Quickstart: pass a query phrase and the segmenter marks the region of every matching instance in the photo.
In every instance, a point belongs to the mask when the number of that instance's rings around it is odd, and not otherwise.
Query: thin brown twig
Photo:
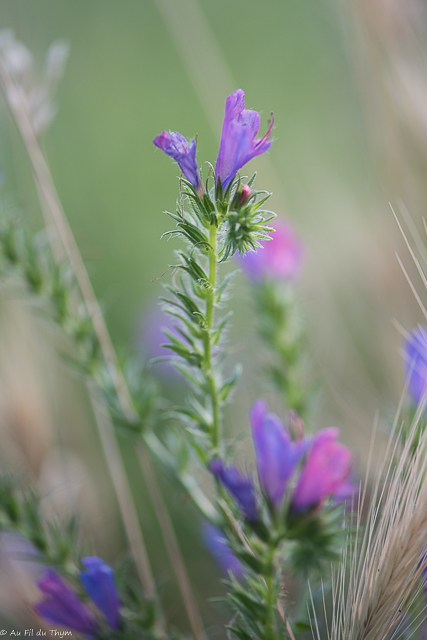
[[[286,620],[286,628],[288,633],[291,640],[295,640],[295,637],[291,628],[288,620]]]
[[[145,596],[151,600],[157,599],[155,583],[152,574],[148,555],[143,536],[140,531],[140,526],[136,509],[131,494],[131,490],[127,478],[122,459],[115,435],[113,426],[106,412],[102,411],[102,407],[93,385],[89,385],[91,399],[95,414],[96,421],[101,426],[98,430],[105,457],[108,462],[120,509],[127,533],[130,547],[137,556],[136,562]]]

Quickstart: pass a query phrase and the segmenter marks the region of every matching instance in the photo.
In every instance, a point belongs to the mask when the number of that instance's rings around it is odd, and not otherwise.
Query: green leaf
[[[234,369],[232,374],[229,379],[225,381],[218,392],[218,396],[221,402],[225,402],[236,384],[238,379],[241,374],[242,370],[242,366],[239,364],[237,364]]]

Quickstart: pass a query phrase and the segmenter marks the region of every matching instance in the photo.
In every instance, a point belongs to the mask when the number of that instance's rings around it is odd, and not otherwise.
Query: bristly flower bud
[[[275,217],[274,213],[260,208],[265,201],[269,198],[271,194],[264,195],[266,192],[251,192],[250,187],[243,185],[242,190],[237,189],[227,211],[225,218],[225,238],[223,252],[221,257],[221,261],[225,261],[229,256],[233,256],[238,251],[242,256],[248,252],[253,252],[258,248],[262,246],[260,241],[265,241],[271,238],[266,234],[273,229],[265,224]],[[261,193],[265,196],[257,203],[257,197]]]
[[[245,183],[242,187],[240,200],[239,203],[239,207],[242,207],[245,202],[247,201],[251,194],[251,190],[249,186]]]

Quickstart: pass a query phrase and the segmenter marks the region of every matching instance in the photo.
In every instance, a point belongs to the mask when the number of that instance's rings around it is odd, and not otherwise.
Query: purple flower
[[[297,464],[307,448],[308,444],[307,439],[299,442],[293,442],[289,433],[276,415],[268,412],[266,403],[262,400],[257,400],[252,407],[250,414],[250,419],[252,427],[252,434],[255,452],[258,475],[261,487],[276,509],[280,507],[289,480],[293,474]]]
[[[97,630],[97,622],[93,613],[79,600],[75,594],[55,571],[48,568],[43,576],[37,584],[41,592],[45,595],[44,599],[37,603],[34,607],[35,613],[48,623],[58,624],[73,630],[90,638],[94,636]]]
[[[415,403],[420,403],[427,391],[427,326],[421,326],[414,330],[405,341],[404,346],[404,362],[408,388],[410,394]]]
[[[215,459],[209,465],[211,471],[221,482],[234,498],[249,521],[256,521],[258,517],[258,513],[254,485],[251,479],[242,475],[237,468],[230,466],[225,468],[221,460]]]
[[[352,488],[346,480],[351,470],[351,453],[348,448],[336,441],[339,435],[339,429],[329,427],[318,432],[313,438],[302,470],[292,497],[292,507],[297,511],[318,506],[329,496],[336,497],[339,501],[352,494]]]
[[[196,159],[196,140],[193,139],[189,144],[184,136],[177,132],[170,132],[164,131],[153,140],[154,145],[158,147],[175,160],[186,178],[201,195],[203,192],[203,188]]]
[[[231,181],[239,170],[254,157],[263,153],[271,147],[272,142],[268,140],[274,123],[273,117],[266,135],[262,138],[256,138],[260,125],[260,115],[256,111],[245,109],[244,90],[238,89],[226,99],[224,120],[222,130],[218,156],[215,171],[216,179],[220,178],[222,188],[225,192]]]
[[[138,332],[137,337],[138,349],[144,362],[162,357],[164,360],[158,361],[155,366],[155,372],[166,378],[178,377],[178,371],[172,366],[173,358],[173,352],[164,345],[170,342],[164,332],[166,330],[183,341],[183,337],[178,332],[174,325],[182,327],[181,321],[157,306],[153,306],[143,316],[137,330]]]
[[[119,620],[119,600],[114,578],[114,573],[111,567],[106,564],[98,557],[87,557],[82,559],[82,563],[86,570],[85,572],[80,572],[80,578],[85,590],[98,609],[105,617],[111,628],[117,629]]]
[[[255,283],[265,279],[286,280],[295,278],[298,274],[301,268],[303,253],[302,243],[296,235],[290,223],[284,220],[274,220],[275,231],[270,240],[262,244],[262,246],[255,251],[251,251],[243,255],[239,255],[237,258],[243,270],[248,278]]]
[[[51,569],[47,569],[37,584],[39,588],[46,597],[34,606],[35,613],[47,622],[61,625],[78,632],[90,638],[94,637],[99,627],[95,616],[67,585],[59,575]],[[82,563],[86,570],[80,573],[80,579],[88,595],[99,610],[105,617],[111,629],[117,629],[119,621],[119,601],[117,591],[115,586],[113,570],[98,557],[87,557],[82,559]]]
[[[207,546],[219,564],[224,573],[228,574],[230,572],[237,578],[243,576],[246,572],[241,562],[236,557],[229,547],[227,539],[219,529],[207,522],[203,522],[203,538]]]

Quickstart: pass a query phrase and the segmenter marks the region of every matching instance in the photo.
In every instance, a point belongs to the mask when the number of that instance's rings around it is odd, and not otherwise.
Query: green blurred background
[[[258,170],[257,187],[272,190],[271,208],[292,221],[305,244],[305,268],[298,285],[313,359],[313,377],[322,389],[310,430],[336,423],[363,468],[373,422],[378,411],[382,433],[394,415],[403,381],[399,351],[403,335],[397,324],[409,329],[423,318],[394,255],[398,251],[413,278],[417,278],[388,203],[392,203],[402,221],[407,207],[415,228],[424,235],[422,219],[426,202],[427,96],[424,49],[426,18],[422,2],[397,0],[215,0],[0,0],[0,27],[12,29],[32,52],[40,69],[47,46],[60,37],[70,43],[71,55],[57,94],[58,113],[43,141],[55,182],[99,298],[103,301],[108,326],[117,345],[126,352],[137,350],[141,323],[162,292],[160,276],[172,262],[179,241],[159,240],[171,223],[161,211],[174,208],[178,190],[177,167],[151,144],[154,137],[164,129],[177,130],[189,138],[198,133],[198,162],[216,161],[225,97],[239,86],[245,90],[247,107],[262,111],[262,134],[271,111],[275,115],[274,143],[268,155],[253,160],[247,171]],[[76,487],[74,497],[95,547],[114,561],[124,547],[111,488],[102,462],[84,388],[56,357],[49,330],[24,304],[4,294],[0,300],[2,404],[13,407],[2,415],[2,465],[30,469],[43,487],[55,487],[63,466],[55,460],[57,443],[66,448]],[[229,343],[237,345],[233,359],[245,362],[245,373],[227,417],[229,434],[239,436],[247,427],[246,412],[259,391],[258,350],[253,334],[249,292],[241,276],[235,286],[234,320]],[[162,480],[189,569],[208,625],[218,625],[224,614],[204,600],[220,592],[214,565],[201,543],[195,514],[166,480]],[[6,206],[20,209],[37,229],[42,219],[25,151],[3,100],[0,105],[0,162]],[[149,500],[135,466],[135,491],[154,566],[171,617],[185,629],[186,623]],[[178,384],[175,378],[161,382],[164,393],[173,398]],[[131,470],[135,464],[128,442],[122,443]],[[243,445],[243,459],[250,458],[250,447]],[[16,423],[26,437],[12,434]],[[23,446],[33,436],[35,445]]]

